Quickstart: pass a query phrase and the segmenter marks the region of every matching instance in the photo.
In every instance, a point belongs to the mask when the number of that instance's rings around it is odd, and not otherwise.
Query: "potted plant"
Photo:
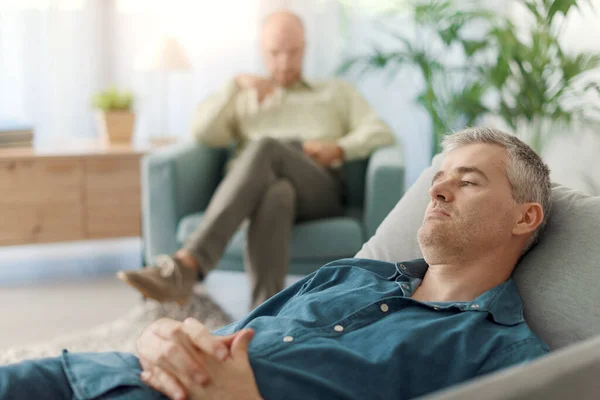
[[[491,64],[482,69],[482,79],[488,82],[498,97],[498,101],[493,111],[505,124],[533,147],[541,156],[555,135],[581,132],[583,126],[596,127],[600,121],[598,117],[600,86],[596,77],[589,72],[597,71],[600,66],[600,54],[588,52],[573,52],[561,43],[560,38],[565,18],[569,11],[578,8],[578,3],[590,2],[587,0],[519,0],[518,4],[521,9],[534,23],[524,36],[517,34],[517,28],[509,21],[505,20],[498,24],[491,30],[489,40],[493,45],[498,56]]]
[[[98,110],[96,114],[100,136],[105,143],[113,145],[116,144],[130,144],[132,140],[135,118],[132,108],[133,104],[133,97],[131,93],[127,91],[118,91],[114,86],[104,91],[100,92],[93,96],[92,103],[94,107]]]
[[[409,0],[400,7],[383,14],[376,20],[376,27],[390,45],[383,51],[377,43],[372,44],[370,53],[347,57],[338,70],[340,74],[356,73],[355,77],[360,79],[368,73],[385,73],[388,78],[394,79],[401,70],[408,67],[417,72],[424,85],[421,91],[416,95],[415,101],[425,109],[431,121],[431,158],[440,151],[443,136],[451,132],[474,124],[490,110],[484,102],[484,96],[490,86],[482,79],[480,71],[481,54],[488,52],[491,45],[489,41],[471,38],[463,33],[476,24],[485,36],[492,29],[498,17],[492,13],[478,6],[477,1],[469,1],[468,8],[459,0]],[[402,24],[398,24],[398,17],[408,15],[414,23],[418,34],[413,37],[408,35]]]
[[[410,0],[408,4],[408,11],[416,25],[418,34],[413,38],[398,30],[394,12],[381,17],[377,26],[396,44],[394,49],[383,51],[375,44],[369,54],[363,54],[347,58],[340,68],[339,73],[358,71],[358,78],[369,72],[389,73],[392,78],[405,66],[417,67],[425,86],[415,100],[426,109],[432,124],[432,156],[437,153],[444,135],[481,121],[482,117],[496,116],[541,154],[554,133],[566,133],[575,131],[566,127],[573,122],[596,124],[598,120],[600,85],[587,74],[600,66],[600,56],[596,54],[565,51],[559,40],[561,22],[571,9],[577,8],[578,0],[516,0],[522,11],[536,23],[517,35],[517,29],[508,17],[489,12],[482,0]],[[468,33],[474,25],[478,27],[479,36],[473,37]]]

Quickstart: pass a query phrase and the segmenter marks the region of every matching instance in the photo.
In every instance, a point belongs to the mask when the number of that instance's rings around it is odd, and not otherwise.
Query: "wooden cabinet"
[[[128,157],[116,157],[109,162],[104,159],[98,158],[85,160],[85,194],[87,206],[87,233],[90,238],[102,238],[140,235],[141,218],[140,176],[139,158],[134,156]]]
[[[141,228],[140,187],[140,158],[146,152],[126,147],[104,147],[96,146],[83,151],[67,154],[49,151],[45,152],[23,149],[0,149],[0,245],[8,245],[135,236],[140,236]]]

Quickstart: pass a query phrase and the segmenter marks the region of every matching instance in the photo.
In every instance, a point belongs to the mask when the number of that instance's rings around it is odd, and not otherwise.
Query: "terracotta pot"
[[[116,144],[131,144],[132,140],[135,118],[135,114],[130,111],[98,111],[96,114],[100,136],[105,143],[113,145]]]

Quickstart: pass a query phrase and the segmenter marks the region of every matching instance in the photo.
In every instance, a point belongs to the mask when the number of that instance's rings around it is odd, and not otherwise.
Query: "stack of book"
[[[31,127],[26,125],[9,122],[4,122],[0,121],[0,148],[27,147],[33,147],[33,131]]]

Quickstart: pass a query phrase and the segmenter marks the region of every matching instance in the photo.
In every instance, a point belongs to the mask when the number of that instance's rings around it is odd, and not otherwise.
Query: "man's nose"
[[[451,182],[448,180],[442,180],[435,183],[431,186],[429,190],[429,194],[432,200],[436,200],[442,202],[448,202],[452,201],[454,197],[451,188]]]
[[[281,68],[279,69],[286,70],[288,67],[290,62],[290,58],[287,54],[284,54],[280,55],[277,61],[278,61],[278,66]]]

